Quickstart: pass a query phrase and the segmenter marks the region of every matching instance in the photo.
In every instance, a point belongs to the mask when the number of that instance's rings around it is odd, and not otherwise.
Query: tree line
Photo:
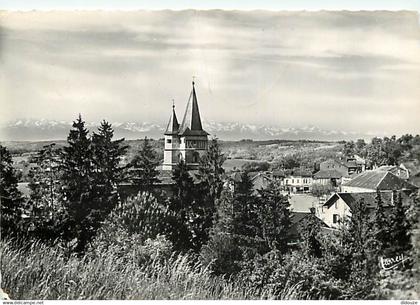
[[[10,153],[1,145],[1,227],[3,239],[20,238],[30,244],[34,239],[50,245],[60,245],[70,253],[81,255],[112,247],[118,248],[122,256],[131,249],[156,243],[179,253],[189,253],[215,274],[237,281],[244,281],[261,292],[261,298],[267,291],[280,298],[288,286],[300,290],[305,298],[318,299],[354,299],[379,297],[380,291],[379,283],[381,275],[378,257],[418,251],[411,244],[410,234],[418,216],[418,198],[414,198],[410,207],[403,206],[401,195],[395,194],[392,204],[384,201],[378,192],[374,211],[368,211],[364,201],[356,202],[351,217],[343,220],[342,230],[334,232],[322,229],[322,224],[313,214],[300,224],[298,243],[292,233],[292,216],[288,199],[275,183],[256,193],[246,171],[232,191],[228,186],[223,166],[225,159],[215,138],[210,141],[207,153],[201,159],[194,177],[182,160],[171,174],[173,182],[170,196],[154,187],[159,182],[158,159],[147,137],[133,159],[126,163],[122,162],[128,148],[122,139],[114,140],[112,125],[105,121],[90,136],[80,115],[70,130],[65,148],[59,149],[52,144],[44,147],[36,156],[37,167],[31,171],[30,198],[26,201],[18,190],[16,175]],[[117,186],[124,181],[129,181],[141,191],[137,195],[121,200]]]
[[[364,158],[369,162],[368,166],[394,165],[398,165],[403,161],[413,159],[420,160],[420,136],[418,135],[405,134],[398,138],[395,135],[390,137],[382,137],[384,138],[376,137],[372,138],[371,143],[366,143],[363,139],[359,139],[356,141],[350,141],[344,142],[342,153],[346,156],[352,156],[355,154],[359,155]]]

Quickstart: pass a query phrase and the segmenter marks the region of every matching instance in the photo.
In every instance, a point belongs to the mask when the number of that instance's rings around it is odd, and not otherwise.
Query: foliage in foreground
[[[153,253],[157,242],[149,241],[145,247],[139,247],[122,255],[118,248],[111,247],[102,252],[88,253],[81,258],[74,255],[67,257],[63,250],[57,247],[51,248],[36,242],[27,250],[16,250],[11,242],[1,242],[0,247],[2,278],[2,286],[12,299],[236,299],[255,298],[254,290],[236,285],[220,277],[214,276],[190,255],[173,255],[167,256],[167,252],[154,256],[149,254]],[[143,259],[137,258],[138,251],[143,253]]]

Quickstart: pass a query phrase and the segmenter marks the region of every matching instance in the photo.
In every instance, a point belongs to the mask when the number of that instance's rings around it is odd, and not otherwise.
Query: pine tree
[[[376,207],[375,212],[373,219],[373,231],[375,239],[377,243],[377,248],[378,252],[383,253],[390,247],[393,242],[390,235],[389,220],[385,213],[384,203],[381,197],[380,191],[377,191],[377,194],[375,198],[376,203]]]
[[[316,257],[318,258],[322,256],[322,245],[319,239],[319,235],[321,230],[320,221],[312,214],[304,220],[302,226],[301,233],[300,233],[302,241],[302,248],[304,252],[307,257]]]
[[[52,241],[60,237],[61,230],[60,228],[64,210],[62,204],[60,195],[61,187],[61,175],[60,166],[61,160],[60,158],[61,150],[56,148],[54,143],[43,147],[32,160],[38,165],[29,171],[29,187],[31,191],[28,207],[31,225],[30,229],[35,236],[40,239],[46,241]]]
[[[202,248],[200,254],[202,262],[206,265],[210,265],[213,272],[217,275],[230,275],[238,273],[241,269],[240,264],[243,256],[242,253],[243,249],[239,245],[237,236],[234,234],[233,221],[234,216],[233,201],[233,196],[231,192],[227,191],[223,191],[219,200],[217,200],[217,209],[214,226],[211,230],[209,240]]]
[[[23,199],[21,194],[17,187],[18,181],[15,169],[13,167],[13,163],[11,155],[5,146],[0,145],[0,192],[1,214],[1,235],[2,237],[19,235],[21,228],[23,205]]]
[[[394,206],[392,210],[391,226],[392,240],[393,240],[391,252],[395,254],[400,254],[402,252],[410,250],[411,246],[410,239],[411,241],[411,231],[410,224],[407,218],[406,213],[407,209],[403,206],[402,197],[401,193],[398,193],[396,200],[394,200]]]
[[[351,216],[343,230],[342,237],[342,245],[344,249],[344,253],[347,253],[351,261],[350,268],[349,283],[353,298],[359,299],[369,294],[375,286],[376,282],[375,278],[378,273],[378,259],[376,255],[375,237],[372,227],[372,222],[369,217],[366,205],[363,199],[354,203]]]
[[[203,244],[207,243],[212,225],[216,209],[216,201],[220,198],[224,182],[224,170],[222,166],[225,160],[225,156],[223,155],[216,139],[212,139],[207,152],[200,160],[197,176],[199,183],[195,186],[196,191],[194,211],[191,221],[196,229],[194,233],[195,245],[195,249],[199,251],[199,250]]]
[[[122,144],[125,139],[113,140],[114,132],[111,125],[104,120],[98,129],[99,133],[93,133],[92,140],[92,154],[94,170],[95,189],[97,193],[97,200],[101,202],[101,210],[104,215],[106,215],[115,207],[119,200],[119,197],[117,191],[117,185],[125,178],[125,167],[120,164],[123,156],[129,147]]]
[[[171,227],[172,227],[170,235],[175,250],[182,251],[187,251],[190,249],[199,247],[196,240],[197,232],[199,228],[196,228],[194,223],[196,206],[194,206],[195,202],[194,182],[188,171],[187,166],[183,160],[181,160],[172,173],[172,179],[174,180],[173,191],[174,196],[170,200],[170,209],[173,213],[173,217],[171,219]]]
[[[239,248],[249,256],[252,257],[257,253],[261,247],[262,241],[261,237],[259,236],[260,228],[259,217],[259,209],[257,199],[253,192],[253,185],[247,173],[245,172],[241,174],[241,179],[234,191],[232,202],[233,215],[232,220],[232,233]]]
[[[175,183],[173,187],[174,196],[172,202],[174,210],[179,211],[185,209],[189,209],[194,200],[194,183],[192,178],[188,171],[186,163],[181,159],[175,168],[173,172],[172,177]]]
[[[272,250],[278,250],[282,253],[286,253],[288,249],[289,233],[291,224],[290,220],[289,203],[287,197],[281,194],[280,188],[273,184],[271,184],[265,189],[259,191],[260,195],[258,199],[258,204],[259,208],[258,213],[258,217],[260,225],[260,235],[264,240],[266,245],[267,251]]]
[[[207,200],[210,205],[214,205],[215,200],[220,197],[223,187],[224,180],[223,179],[225,171],[224,172],[223,164],[226,159],[224,155],[221,151],[220,147],[216,138],[213,138],[210,143],[207,151],[205,155],[201,158],[200,162],[199,167],[198,177],[203,190],[208,196]]]
[[[111,124],[104,120],[103,120],[100,127],[98,129],[98,133],[93,133],[92,140],[93,157],[94,159],[95,171],[98,177],[97,180],[108,186],[110,188],[115,188],[117,184],[124,180],[125,176],[125,167],[120,164],[123,157],[127,151],[128,147],[127,145],[123,145],[124,139],[113,140],[114,132]]]
[[[131,179],[135,184],[139,186],[141,191],[151,191],[153,185],[159,182],[158,175],[160,174],[156,167],[159,165],[159,161],[155,152],[149,140],[145,137],[143,144],[139,152],[134,157],[130,164],[131,169]]]
[[[64,225],[64,236],[69,241],[75,239],[76,246],[74,250],[78,252],[83,252],[90,241],[106,215],[102,209],[103,202],[97,198],[100,198],[100,188],[97,188],[97,180],[95,182],[93,153],[90,139],[88,136],[88,131],[85,127],[85,123],[79,114],[78,119],[74,122],[67,139],[67,146],[63,147],[62,180],[63,184],[62,193],[64,203],[67,215]]]

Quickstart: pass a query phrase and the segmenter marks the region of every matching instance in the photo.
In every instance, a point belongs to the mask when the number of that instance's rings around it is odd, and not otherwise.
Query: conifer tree
[[[311,214],[310,216],[304,219],[301,230],[302,248],[306,256],[311,257],[316,257],[318,258],[322,256],[322,245],[319,239],[319,236],[321,228],[320,223],[315,215]]]
[[[399,192],[394,201],[394,206],[392,210],[391,227],[391,233],[393,242],[391,252],[398,254],[402,252],[410,250],[411,246],[410,240],[411,238],[411,231],[410,224],[407,218],[406,213],[406,209],[403,205],[401,192],[400,194]]]
[[[203,246],[200,253],[202,262],[206,265],[210,265],[213,272],[217,275],[223,274],[226,275],[230,275],[238,273],[241,269],[240,264],[243,256],[242,255],[243,248],[240,247],[237,236],[234,234],[233,221],[234,215],[233,202],[233,194],[228,191],[222,191],[221,198],[217,200],[216,221],[210,233],[209,241]]]
[[[13,166],[12,156],[5,146],[0,145],[0,192],[1,214],[1,237],[12,236],[17,236],[21,229],[21,219],[23,208],[23,200],[21,192],[17,189],[18,181],[16,172]]]
[[[207,151],[205,155],[201,158],[200,162],[199,167],[198,177],[203,190],[208,196],[207,200],[209,204],[214,206],[215,200],[220,197],[223,187],[224,180],[223,179],[225,171],[224,172],[223,164],[226,159],[224,155],[221,151],[220,147],[216,138],[213,138],[210,143]]]
[[[96,184],[95,189],[97,196],[96,200],[100,202],[102,212],[104,217],[117,205],[119,198],[117,191],[117,184],[124,180],[125,172],[125,167],[120,164],[123,156],[129,147],[123,144],[124,139],[113,140],[114,131],[109,123],[104,120],[98,129],[98,133],[93,133],[92,140],[92,154],[94,175],[94,179]]]
[[[61,220],[64,212],[60,196],[61,188],[61,175],[60,166],[61,160],[60,158],[61,150],[55,147],[55,142],[43,147],[32,160],[38,165],[31,169],[29,173],[30,200],[27,208],[30,215],[31,231],[36,237],[45,241],[52,241],[59,237],[61,232]]]
[[[97,176],[97,180],[100,181],[109,188],[115,188],[117,184],[125,178],[125,167],[120,164],[123,157],[127,151],[128,147],[127,145],[123,145],[124,139],[113,140],[114,132],[111,124],[104,120],[103,119],[97,133],[93,133],[92,140],[92,145],[95,170]]]
[[[377,194],[375,198],[376,203],[376,207],[375,212],[373,219],[373,232],[375,239],[377,243],[377,250],[383,254],[392,244],[392,240],[390,234],[390,227],[389,218],[386,216],[384,204],[382,199],[380,191],[377,191]]]
[[[172,177],[175,183],[173,187],[174,195],[172,202],[174,210],[179,211],[185,209],[189,209],[194,200],[194,183],[192,178],[188,171],[186,163],[181,159],[175,168],[173,172]]]
[[[372,227],[372,223],[369,218],[366,205],[363,199],[354,203],[351,217],[347,222],[347,226],[343,226],[342,241],[342,246],[346,254],[350,260],[350,269],[349,282],[351,286],[351,290],[354,293],[353,298],[361,298],[357,295],[367,295],[374,287],[376,282],[375,277],[378,271],[378,259],[376,255],[375,237]]]
[[[67,146],[63,147],[62,179],[63,185],[62,194],[67,216],[65,223],[64,237],[69,241],[75,239],[75,251],[79,252],[83,252],[95,233],[101,222],[105,217],[107,211],[103,210],[102,201],[97,199],[100,198],[100,188],[97,188],[97,181],[95,181],[93,157],[91,141],[88,135],[88,131],[85,127],[85,123],[79,114],[78,118],[73,124],[67,139]]]
[[[241,174],[241,180],[237,184],[233,194],[232,205],[233,212],[232,219],[232,233],[239,248],[249,256],[254,256],[259,250],[261,246],[261,239],[259,235],[260,230],[259,215],[259,209],[257,199],[253,192],[253,185],[247,173],[245,172]]]
[[[171,218],[171,228],[170,236],[175,249],[181,251],[186,251],[195,247],[196,242],[194,237],[198,228],[194,228],[195,211],[196,207],[194,206],[195,202],[194,182],[188,171],[186,164],[182,159],[180,161],[173,171],[172,178],[174,180],[173,191],[174,196],[170,200],[170,205],[169,207],[173,214]]]
[[[139,151],[134,157],[130,164],[131,170],[131,179],[135,184],[139,186],[141,191],[151,191],[152,186],[160,180],[158,178],[159,172],[156,167],[159,165],[159,161],[155,152],[148,138],[146,136],[142,146]]]
[[[223,155],[216,139],[212,139],[207,152],[200,160],[197,176],[199,182],[196,187],[197,193],[196,191],[194,210],[194,216],[192,220],[196,229],[195,232],[195,248],[198,250],[208,241],[210,230],[213,224],[213,220],[215,213],[216,200],[220,198],[223,189],[224,177],[224,170],[222,166],[225,160],[225,156]]]
[[[272,183],[265,189],[259,191],[258,206],[259,206],[258,215],[258,219],[261,227],[259,234],[266,244],[266,251],[273,250],[278,250],[282,253],[287,252],[288,248],[289,235],[291,222],[290,221],[289,202],[286,196],[282,195],[279,187],[278,187]]]

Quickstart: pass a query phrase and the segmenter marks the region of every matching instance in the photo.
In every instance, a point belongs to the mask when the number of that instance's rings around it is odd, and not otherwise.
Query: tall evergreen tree
[[[29,187],[31,191],[30,198],[27,209],[30,215],[30,226],[31,234],[44,241],[52,241],[60,237],[61,231],[62,219],[64,211],[60,194],[61,190],[61,175],[60,166],[61,160],[60,158],[61,150],[55,147],[55,142],[43,147],[33,159],[37,166],[32,168],[29,172]]]
[[[59,181],[61,177],[60,168],[60,156],[61,150],[56,148],[54,143],[52,143],[43,147],[32,160],[32,161],[36,163],[36,167],[31,168],[29,172],[29,187],[31,191],[30,198],[32,202],[39,206],[54,207],[58,204],[59,198],[59,193],[60,185]]]
[[[194,208],[194,215],[192,221],[196,230],[195,236],[196,244],[195,248],[198,250],[208,241],[210,230],[213,224],[216,208],[216,201],[220,198],[224,182],[224,170],[222,166],[225,160],[225,156],[223,155],[216,139],[212,139],[207,152],[200,160],[197,176],[199,182],[196,187],[197,193]]]
[[[91,141],[88,135],[88,131],[85,127],[85,123],[79,114],[78,118],[73,124],[67,139],[67,145],[63,149],[63,157],[62,169],[63,173],[62,180],[63,183],[62,194],[66,211],[68,216],[65,222],[65,230],[64,235],[67,240],[71,240],[75,239],[75,246],[74,250],[78,252],[83,252],[103,220],[107,214],[105,213],[102,200],[98,200],[101,196],[101,188],[97,188],[97,181],[95,181],[95,171]]]
[[[302,226],[301,233],[300,233],[302,241],[302,248],[304,252],[307,257],[316,257],[318,258],[322,256],[322,245],[320,241],[319,236],[321,230],[321,226],[319,221],[314,214],[312,214],[304,220]]]
[[[347,222],[347,226],[343,227],[342,240],[342,246],[351,260],[350,267],[351,272],[348,280],[351,287],[351,291],[354,293],[353,298],[359,299],[361,295],[366,295],[370,293],[374,287],[376,282],[375,278],[378,271],[378,259],[376,255],[375,237],[372,227],[372,223],[369,217],[366,205],[363,199],[354,203],[352,210],[352,214],[350,218]]]
[[[151,191],[152,186],[160,180],[158,178],[159,172],[157,169],[159,161],[155,152],[151,144],[149,138],[145,137],[143,144],[140,150],[134,157],[130,164],[131,170],[131,180],[140,187],[140,190],[145,191]]]
[[[92,155],[94,171],[94,179],[96,184],[95,189],[97,193],[97,197],[96,200],[101,202],[101,210],[104,216],[105,216],[118,204],[119,198],[117,191],[117,184],[124,180],[126,167],[121,165],[121,160],[129,146],[123,145],[124,139],[113,140],[114,131],[109,123],[104,120],[98,129],[98,133],[93,133],[92,138]]]
[[[172,173],[172,178],[175,183],[173,186],[173,197],[171,198],[169,207],[173,214],[171,218],[171,228],[170,236],[175,250],[182,251],[186,251],[190,249],[198,247],[196,238],[199,228],[194,227],[195,211],[196,207],[195,202],[194,182],[188,171],[185,161],[181,160]]]
[[[389,218],[385,213],[385,209],[383,201],[381,195],[380,191],[377,191],[377,194],[375,198],[376,203],[376,207],[375,212],[373,219],[373,231],[375,238],[376,243],[377,241],[377,251],[383,254],[390,247],[393,242],[390,233],[390,225]]]
[[[125,167],[120,164],[123,157],[127,151],[128,146],[123,144],[124,142],[124,138],[113,141],[114,131],[111,124],[104,120],[103,119],[97,133],[93,133],[92,140],[92,146],[94,163],[97,180],[100,181],[109,188],[115,188],[117,184],[125,178]]]
[[[288,250],[288,242],[290,237],[289,233],[291,224],[290,220],[289,203],[287,197],[281,194],[280,188],[273,184],[270,184],[267,188],[259,191],[260,194],[258,202],[259,208],[258,217],[261,227],[260,232],[260,236],[265,240],[267,251],[272,250],[278,250],[284,253]]]
[[[4,146],[0,145],[0,192],[1,214],[1,237],[11,236],[15,236],[19,234],[21,227],[21,219],[23,208],[23,200],[21,192],[17,189],[18,181],[15,169],[13,167],[13,163],[11,154]]]
[[[220,147],[216,138],[213,138],[210,143],[207,151],[205,155],[201,158],[200,162],[199,167],[198,177],[201,183],[203,190],[208,196],[207,200],[209,204],[214,205],[215,200],[220,197],[223,187],[224,179],[223,181],[225,170],[224,172],[223,164],[226,159],[224,155],[221,151]]]
[[[407,209],[403,205],[402,196],[400,192],[396,197],[391,215],[392,215],[391,222],[391,233],[393,242],[391,252],[398,254],[402,252],[410,250],[411,246],[410,239],[411,241],[411,230],[409,221],[408,221],[406,213]]]
[[[233,223],[234,213],[233,204],[234,202],[232,193],[228,191],[223,191],[220,199],[217,200],[217,209],[214,227],[211,229],[209,241],[202,247],[200,254],[202,260],[205,265],[210,265],[214,273],[218,275],[222,274],[228,276],[239,272],[241,268],[240,263],[242,259],[243,250],[238,242],[238,238],[234,233],[234,221]]]
[[[243,172],[239,183],[237,183],[233,196],[232,203],[233,214],[232,217],[232,233],[239,248],[248,256],[253,256],[258,253],[261,246],[262,240],[259,234],[260,230],[259,215],[259,208],[256,196],[253,193],[253,185],[247,173]]]

